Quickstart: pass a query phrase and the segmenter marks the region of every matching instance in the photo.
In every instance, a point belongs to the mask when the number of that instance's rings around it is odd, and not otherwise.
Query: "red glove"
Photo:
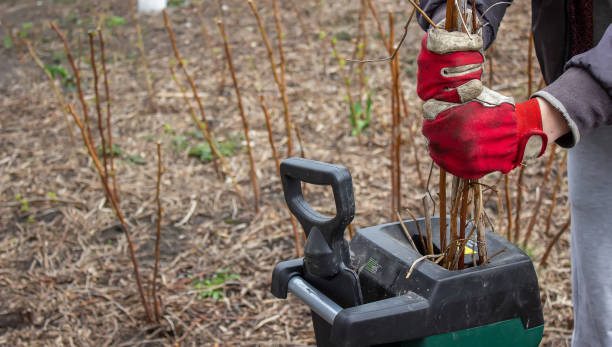
[[[546,149],[547,137],[543,131],[539,105],[536,98],[517,105],[499,99],[504,97],[486,88],[477,100],[462,104],[456,104],[434,101],[424,105],[426,119],[423,123],[422,133],[429,141],[428,147],[431,157],[437,165],[456,176],[467,179],[476,179],[495,171],[506,173],[521,164],[524,160],[541,156]],[[435,113],[432,118],[431,110]]]
[[[441,167],[456,176],[467,179],[475,179],[495,171],[508,172],[522,163],[524,159],[541,156],[546,149],[547,137],[543,131],[539,105],[536,98],[515,106],[513,100],[482,86],[481,78],[484,59],[482,53],[482,40],[480,35],[446,31],[441,29],[432,29],[422,38],[422,47],[418,59],[418,79],[417,92],[420,98],[427,102],[423,105],[424,120],[422,132],[429,142],[428,146],[431,158]]]
[[[448,32],[441,29],[429,31],[422,39],[422,48],[417,60],[418,70],[417,77],[418,81],[417,88],[417,93],[422,100],[434,99],[457,103],[466,102],[479,95],[482,90],[482,84],[480,80],[483,70],[484,57],[481,52],[482,46],[482,40],[479,35],[469,35],[459,32]]]

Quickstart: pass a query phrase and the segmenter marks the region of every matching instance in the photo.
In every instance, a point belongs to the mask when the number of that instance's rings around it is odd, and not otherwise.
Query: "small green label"
[[[375,274],[382,268],[381,266],[374,258],[370,257],[366,265],[365,264],[365,269],[369,272],[373,274]]]

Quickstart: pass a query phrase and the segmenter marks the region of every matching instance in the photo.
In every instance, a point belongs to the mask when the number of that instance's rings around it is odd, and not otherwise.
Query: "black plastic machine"
[[[492,232],[487,232],[487,250],[492,255],[504,249],[486,265],[472,267],[472,256],[466,257],[466,269],[452,272],[426,259],[417,265],[410,277],[405,278],[412,264],[423,256],[412,248],[399,223],[390,223],[358,230],[349,244],[344,237],[344,231],[354,217],[355,207],[351,174],[345,167],[299,158],[290,158],[281,163],[281,174],[285,197],[288,207],[301,224],[307,236],[303,258],[280,262],[274,269],[272,280],[272,293],[279,298],[286,298],[288,292],[292,292],[311,308],[317,346],[369,346],[373,345],[429,347],[434,346],[493,346],[497,347],[538,346],[542,337],[544,325],[537,278],[530,258],[508,241]],[[334,194],[336,213],[334,217],[325,216],[317,212],[303,199],[301,182],[319,185],[331,185]],[[414,221],[404,221],[409,233],[417,241],[418,232]],[[432,228],[439,228],[439,219],[432,219]],[[440,242],[434,235],[433,242],[436,248]]]

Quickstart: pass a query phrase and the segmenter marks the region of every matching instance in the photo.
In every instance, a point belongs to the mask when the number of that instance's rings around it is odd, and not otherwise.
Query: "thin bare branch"
[[[161,180],[164,169],[162,163],[162,157],[161,142],[156,142],[157,149],[158,163],[156,192],[157,214],[157,230],[155,242],[155,257],[154,270],[152,282],[152,297],[154,305],[155,318],[158,323],[161,317],[161,312],[160,303],[157,294],[157,279],[158,275],[160,251],[159,244],[161,237],[161,228],[163,208],[162,207],[160,195],[161,189]]]
[[[293,146],[291,131],[291,127],[292,123],[289,111],[288,100],[286,93],[285,86],[282,80],[280,79],[276,70],[276,65],[273,52],[271,46],[264,28],[262,20],[256,7],[253,0],[247,0],[247,2],[251,8],[254,15],[257,21],[259,29],[267,51],[274,79],[280,91],[283,103],[287,138],[287,145],[288,157],[292,156]]]
[[[188,81],[192,91],[193,97],[195,98],[198,105],[201,117],[206,129],[206,133],[210,130],[210,125],[207,120],[205,111],[201,100],[198,94],[196,86],[192,76],[188,73],[187,69],[178,49],[174,35],[166,10],[163,10],[164,24],[168,33],[176,60],[177,60],[180,67]],[[219,178],[222,178],[222,175],[217,163],[217,158],[220,158],[220,153],[214,153],[213,158],[213,164]],[[207,141],[212,149],[214,145],[211,138],[207,136]]]
[[[110,199],[116,214],[119,219],[128,242],[134,272],[143,308],[144,308],[147,320],[152,322],[152,316],[145,296],[141,278],[138,267],[138,262],[136,258],[135,252],[128,226],[116,200],[112,194],[107,182],[104,178],[104,173],[101,165],[94,148],[90,142],[86,130],[81,121],[74,111],[73,107],[69,104],[68,106],[71,113],[81,132],[83,140],[93,161],[102,184],[103,188]]]
[[[108,165],[106,143],[103,126],[102,119],[102,114],[100,102],[99,87],[99,81],[96,63],[95,53],[94,36],[94,32],[89,32],[88,35],[89,39],[90,51],[90,60],[92,68],[94,79],[95,103],[97,115],[97,123],[101,142],[103,157],[103,164],[105,180],[108,182]]]
[[[85,101],[83,91],[81,85],[81,81],[78,67],[75,63],[72,53],[67,42],[66,38],[59,28],[52,21],[51,27],[59,36],[63,43],[65,52],[73,70],[74,76],[77,84],[77,88],[79,97],[83,110],[83,114],[89,142],[95,149],[95,144],[93,138],[89,122],[89,117],[88,112],[87,105]]]
[[[230,48],[224,26],[222,21],[216,21],[223,39],[227,62],[230,69],[236,95],[244,132],[246,143],[249,159],[251,179],[252,189],[253,187],[255,213],[258,213],[260,209],[259,206],[259,187],[257,182],[257,178],[255,164],[251,144],[249,132],[249,127],[248,123],[242,102],[241,94],[232,59],[231,54],[231,48]]]
[[[112,176],[113,186],[113,194],[116,200],[120,202],[119,192],[117,184],[116,174],[114,164],[114,153],[111,123],[111,98],[108,80],[108,71],[106,67],[105,50],[105,45],[102,30],[98,31],[99,42],[101,57],[102,66],[104,75],[104,83],[106,100],[107,120],[106,118],[107,126],[107,138],[109,143],[110,155],[110,175]]]

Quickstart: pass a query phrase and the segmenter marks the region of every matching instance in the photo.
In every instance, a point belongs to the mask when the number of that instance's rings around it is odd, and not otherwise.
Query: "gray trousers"
[[[571,262],[574,315],[574,329],[572,347],[612,347],[612,187],[611,183],[612,163],[612,126],[599,128],[582,138],[581,142],[569,150],[568,165],[569,190],[572,217],[571,226]]]

